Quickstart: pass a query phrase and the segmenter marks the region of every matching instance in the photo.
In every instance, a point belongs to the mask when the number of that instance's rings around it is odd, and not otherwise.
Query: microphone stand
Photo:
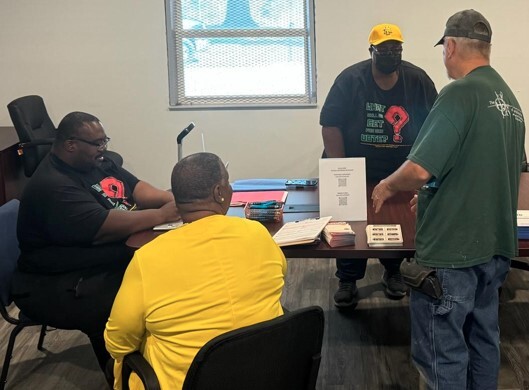
[[[182,157],[182,142],[184,137],[188,135],[195,126],[193,122],[191,122],[187,127],[183,129],[177,137],[177,145],[178,157],[178,161],[180,161]]]

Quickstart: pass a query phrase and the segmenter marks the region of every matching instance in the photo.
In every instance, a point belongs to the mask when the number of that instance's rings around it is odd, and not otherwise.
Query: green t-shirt
[[[468,267],[487,262],[495,255],[513,257],[517,255],[516,215],[519,185],[525,138],[524,118],[518,102],[511,90],[497,72],[488,65],[476,69],[463,78],[452,82],[442,90],[423,126],[408,158],[424,168],[433,175],[434,185],[419,192],[416,233],[416,258],[419,263],[433,267],[454,268]]]

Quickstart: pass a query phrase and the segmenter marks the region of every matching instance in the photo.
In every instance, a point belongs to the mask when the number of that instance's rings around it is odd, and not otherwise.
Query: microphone
[[[187,136],[195,126],[195,125],[192,121],[187,127],[183,129],[177,137],[177,144],[181,144],[184,137]]]
[[[184,137],[188,135],[195,126],[195,125],[192,121],[187,127],[183,129],[177,137],[177,161],[180,161],[182,157],[182,142]]]

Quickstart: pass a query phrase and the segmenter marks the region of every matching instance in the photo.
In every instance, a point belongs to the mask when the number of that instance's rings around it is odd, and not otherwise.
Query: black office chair
[[[27,177],[31,176],[41,161],[50,150],[56,134],[56,130],[48,114],[43,99],[39,96],[31,95],[16,99],[7,105],[9,113],[20,141],[19,148],[19,153],[23,158],[24,172]]]
[[[43,158],[47,155],[56,136],[56,129],[48,114],[47,110],[42,97],[35,95],[29,95],[14,100],[7,105],[8,110],[20,141],[19,146],[19,154],[23,157],[24,172],[27,177],[31,177]],[[105,157],[112,160],[116,164],[122,167],[123,161],[122,157],[118,153],[110,151],[105,151]]]
[[[318,305],[286,313],[277,318],[228,332],[216,337],[204,345],[195,357],[188,371],[182,390],[271,390],[310,390],[315,389],[320,364],[324,325],[324,312]],[[128,379],[132,371],[138,374],[146,390],[156,390],[160,387],[154,371],[138,351],[124,358],[123,373],[123,389],[128,389]]]
[[[16,267],[16,263],[19,255],[18,241],[16,235],[16,228],[19,204],[18,200],[14,199],[0,207],[0,314],[6,321],[15,326],[10,335],[0,378],[0,390],[3,390],[7,381],[7,376],[16,338],[22,329],[29,326],[41,326],[41,331],[37,347],[41,351],[46,330],[46,326],[30,319],[20,312],[17,318],[11,317],[7,311],[7,307],[13,302],[10,294],[11,280]]]

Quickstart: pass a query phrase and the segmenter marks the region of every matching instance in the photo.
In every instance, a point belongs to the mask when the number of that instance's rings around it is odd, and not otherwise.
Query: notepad
[[[245,192],[234,192],[230,204],[231,207],[244,206],[249,202],[259,202],[268,201],[285,202],[287,198],[288,192],[286,191],[249,191]]]
[[[276,243],[281,247],[295,245],[310,244],[318,241],[321,233],[324,228],[331,219],[333,217],[328,217],[312,218],[293,222],[289,222],[283,225],[281,228],[273,237]]]

